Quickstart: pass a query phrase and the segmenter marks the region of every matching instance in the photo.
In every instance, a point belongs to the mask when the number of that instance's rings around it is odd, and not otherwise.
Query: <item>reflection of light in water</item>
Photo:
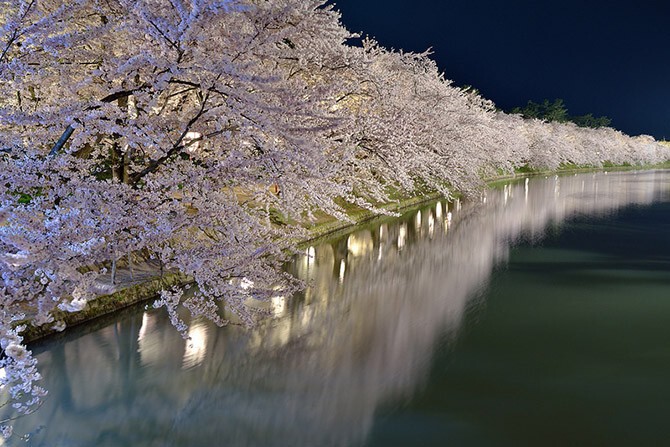
[[[556,175],[554,179],[555,179],[554,194],[556,197],[560,196],[560,180],[558,176]]]
[[[339,280],[341,284],[343,281],[346,268],[346,265],[344,260],[341,260],[339,272]]]
[[[305,250],[303,255],[300,258],[300,266],[301,274],[305,279],[309,279],[314,273],[314,268],[316,261],[316,252],[314,247],[311,246]]]
[[[432,214],[433,213],[430,213],[428,219],[428,233],[430,238],[432,238],[434,233],[435,220]]]
[[[527,177],[525,180],[525,184],[524,188],[525,192],[525,201],[529,200],[528,199],[529,187],[529,180]]]
[[[338,284],[338,268],[344,275],[344,262],[337,263],[347,248],[329,244],[319,249],[313,282],[318,290],[312,305],[297,302],[295,308],[287,301],[283,319],[236,336],[232,327],[222,332],[234,336],[235,345],[208,339],[205,359],[189,375],[168,373],[181,367],[185,343],[172,328],[161,334],[157,314],[138,315],[137,325],[127,326],[131,337],[141,335],[139,343],[141,368],[136,370],[113,355],[98,356],[107,348],[97,338],[81,337],[68,342],[63,363],[47,360],[44,364],[53,369],[44,377],[56,377],[57,383],[68,382],[70,387],[49,386],[53,396],[45,401],[40,422],[52,440],[59,439],[65,422],[77,431],[78,445],[99,445],[100,422],[119,421],[116,429],[120,439],[137,439],[136,429],[125,421],[142,420],[149,436],[159,437],[164,426],[192,445],[253,445],[272,439],[292,440],[285,445],[363,445],[375,416],[384,403],[403,401],[424,383],[435,348],[445,342],[445,332],[456,338],[464,314],[474,307],[470,299],[483,287],[496,263],[505,259],[504,246],[517,239],[521,231],[540,236],[548,223],[558,222],[576,213],[600,213],[631,203],[647,203],[670,191],[667,173],[648,186],[634,180],[621,185],[613,182],[617,174],[569,179],[561,176],[561,196],[554,197],[554,180],[534,179],[533,201],[511,200],[503,208],[503,191],[489,192],[487,209],[464,204],[460,215],[453,209],[453,224],[447,235],[435,234],[431,241],[408,237],[401,257],[394,254],[398,227],[391,224],[382,230],[390,245],[380,263],[359,258],[346,266],[347,284]],[[95,390],[111,401],[91,400],[92,385],[85,389],[89,376],[103,376],[121,366],[107,382],[95,383]],[[115,340],[127,355],[136,349],[126,338],[103,338],[104,344]],[[225,418],[234,423],[228,430],[207,422]],[[439,224],[451,222],[443,202]],[[526,186],[521,182],[510,186],[517,195],[523,194]],[[297,261],[300,275],[306,273],[304,254]],[[81,409],[94,408],[82,423]],[[597,180],[600,196],[597,202],[592,198]],[[147,346],[155,361],[146,363]],[[161,411],[146,411],[157,401]],[[586,194],[582,200],[574,200],[583,188]],[[72,392],[82,396],[82,400],[72,399]],[[39,440],[33,445],[47,445],[51,443]],[[135,363],[138,356],[127,357]]]
[[[347,248],[349,253],[356,257],[361,256],[371,251],[373,247],[373,242],[371,232],[366,230],[350,234],[347,239]]]
[[[291,328],[292,324],[290,319],[277,319],[272,331],[269,335],[269,339],[267,339],[263,342],[260,343],[266,345],[266,347],[273,349],[286,345],[291,339]]]
[[[437,220],[440,221],[442,218],[442,206],[441,202],[437,202],[435,211]]]
[[[144,312],[142,318],[142,323],[139,332],[138,338],[138,342],[140,342],[145,338],[148,328],[149,321],[149,317],[147,312]]]
[[[508,200],[509,196],[509,191],[508,185],[504,185],[503,191],[504,197],[504,205],[507,205]]]
[[[188,339],[186,340],[182,365],[182,369],[192,368],[198,366],[204,359],[206,355],[208,332],[207,325],[201,322],[199,323],[192,323],[188,331]]]
[[[146,366],[148,365],[160,363],[164,353],[161,346],[161,340],[159,335],[156,330],[157,326],[157,318],[155,313],[143,312],[142,321],[138,336],[138,349],[141,363]]]
[[[314,308],[311,306],[306,306],[302,311],[301,319],[300,319],[302,327],[304,328],[308,328],[312,322],[312,320],[314,316]]]
[[[386,231],[386,224],[382,224],[379,228],[379,237],[380,241],[385,239]]]
[[[399,250],[402,250],[406,243],[407,232],[406,225],[404,223],[399,226],[398,233],[397,245]]]
[[[279,317],[283,315],[286,310],[286,296],[273,296],[271,299],[271,309],[274,316]]]
[[[452,214],[451,212],[447,212],[447,216],[446,214],[444,229],[445,227],[445,234],[451,225],[452,218]]]
[[[500,245],[508,244],[522,232],[541,235],[548,222],[558,222],[577,212],[599,213],[631,203],[651,203],[661,191],[667,197],[669,173],[654,183],[664,191],[630,182],[622,186],[611,183],[617,174],[576,180],[561,178],[561,197],[554,200],[554,180],[534,180],[533,201],[510,200],[503,210],[501,191],[489,193],[489,210],[470,212],[464,203],[461,216],[453,210],[453,226],[442,240],[438,233],[431,241],[408,237],[402,256],[394,256],[397,228],[390,225],[383,230],[391,246],[380,263],[355,262],[346,265],[347,285],[337,285],[338,266],[332,244],[319,249],[315,280],[319,291],[312,305],[296,306],[295,318],[289,301],[284,319],[250,333],[259,337],[242,336],[232,345],[208,341],[205,359],[191,375],[168,374],[168,367],[180,368],[185,345],[172,328],[162,335],[156,328],[161,320],[154,312],[142,317],[140,350],[143,372],[125,368],[114,374],[125,382],[96,383],[94,388],[110,398],[110,402],[82,401],[74,408],[70,389],[81,390],[93,368],[106,372],[124,364],[111,354],[106,364],[92,361],[103,349],[88,336],[69,341],[70,354],[60,366],[53,361],[43,362],[54,368],[47,376],[72,385],[59,394],[60,386],[49,387],[53,395],[43,406],[44,433],[57,433],[49,439],[57,439],[63,419],[73,417],[72,427],[82,432],[78,445],[98,445],[101,422],[145,420],[149,435],[159,436],[163,427],[170,427],[182,439],[191,439],[190,445],[258,445],[260,432],[267,439],[292,439],[291,445],[363,445],[378,410],[387,402],[398,402],[421,386],[438,343],[443,343],[445,331],[457,335],[464,313],[472,307],[473,291],[480,290],[496,263],[505,258]],[[136,439],[132,423],[116,426],[119,438]],[[253,421],[251,425],[237,423],[228,430],[206,422],[216,420]],[[82,414],[75,413],[85,402],[85,408],[95,408],[96,418],[81,422]],[[600,200],[593,200],[595,181],[599,180]],[[124,337],[115,339],[127,349],[135,349]],[[157,360],[146,365],[146,346]],[[587,191],[584,200],[573,200],[582,187]],[[440,223],[452,221],[443,206]],[[151,402],[159,402],[161,411],[147,411]],[[517,194],[522,194],[525,184],[512,185]],[[341,261],[339,269],[343,276],[345,263]],[[125,386],[127,379],[141,379]],[[90,392],[78,393],[90,400]],[[303,268],[305,260],[299,258],[298,265]],[[34,445],[49,445],[38,440]],[[149,377],[153,386],[145,386]]]
[[[461,203],[460,199],[456,199],[455,202],[455,209],[456,211],[460,211],[461,207]]]
[[[378,261],[382,259],[383,253],[383,247],[380,243],[378,251],[378,255],[377,259]]]
[[[421,211],[419,210],[416,215],[415,218],[415,227],[417,231],[420,231],[421,227],[422,215]]]

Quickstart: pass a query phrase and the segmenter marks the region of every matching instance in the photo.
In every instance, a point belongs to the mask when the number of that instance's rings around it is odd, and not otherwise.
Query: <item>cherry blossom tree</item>
[[[455,87],[439,71],[435,63],[425,54],[393,52],[380,47],[373,41],[365,39],[363,46],[369,65],[362,101],[351,112],[355,118],[352,134],[358,150],[355,166],[357,179],[381,177],[401,186],[404,190],[410,192],[419,187],[442,191],[446,196],[455,190],[467,193],[481,186],[482,176],[505,162],[491,151],[491,145],[508,130],[497,127],[493,104],[477,95]]]
[[[0,145],[3,149],[0,171],[2,286],[5,381],[30,408],[43,391],[25,384],[33,364],[22,346],[19,331],[11,325],[29,309],[36,324],[53,324],[52,310],[78,311],[95,295],[93,285],[105,268],[89,269],[115,261],[129,252],[145,251],[159,258],[166,268],[175,268],[191,276],[200,290],[183,303],[195,314],[204,314],[219,324],[226,324],[218,312],[220,302],[251,325],[255,312],[245,304],[249,299],[266,299],[275,293],[290,294],[297,284],[281,271],[280,264],[301,232],[297,225],[278,227],[270,224],[270,209],[276,209],[295,220],[317,208],[344,217],[335,197],[354,197],[338,162],[348,158],[351,146],[346,135],[340,135],[346,116],[335,107],[344,87],[332,73],[322,82],[320,72],[345,72],[362,53],[341,45],[350,35],[339,24],[337,13],[315,1],[236,2],[80,1],[71,4],[43,1],[6,2],[8,15],[3,18],[0,88],[3,99]],[[181,292],[166,291],[159,303],[166,306],[178,328],[185,329],[176,314]],[[281,197],[269,191],[270,184],[279,184]]]
[[[253,324],[262,311],[248,303],[290,293],[301,284],[280,269],[318,209],[339,219],[349,219],[340,205],[344,201],[382,212],[376,205],[390,201],[389,194],[399,190],[407,194],[430,190],[474,194],[488,175],[525,165],[553,169],[565,163],[598,165],[604,161],[646,163],[669,159],[669,149],[646,137],[633,139],[611,129],[583,129],[567,124],[545,123],[496,112],[494,105],[474,92],[454,87],[427,54],[392,52],[367,39],[351,44],[357,37],[341,26],[339,14],[323,0],[0,0],[0,269],[0,343],[5,353],[0,363],[14,403],[28,412],[45,392],[35,384],[39,377],[16,323],[28,314],[36,324],[63,325],[53,320],[53,310],[80,311],[96,294],[96,283],[132,252],[158,258],[163,266],[183,272],[197,285],[197,292],[185,299],[180,290],[165,290],[156,305],[165,306],[178,329],[186,331],[176,311],[180,305],[223,326],[222,307],[238,315],[245,324]]]

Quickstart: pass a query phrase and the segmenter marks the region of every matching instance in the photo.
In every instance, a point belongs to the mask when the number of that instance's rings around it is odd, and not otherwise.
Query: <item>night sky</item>
[[[373,37],[385,47],[413,51],[434,50],[433,58],[446,76],[459,86],[472,85],[503,110],[525,105],[529,99],[538,102],[562,97],[571,115],[592,114],[611,118],[613,127],[632,135],[648,134],[660,139],[670,139],[670,0],[613,1],[593,0],[334,0],[337,9],[341,10],[343,23],[349,30]]]

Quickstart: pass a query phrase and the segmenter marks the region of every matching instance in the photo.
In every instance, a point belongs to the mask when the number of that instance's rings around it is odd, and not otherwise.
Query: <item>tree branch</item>
[[[18,28],[13,31],[12,36],[8,40],[7,44],[0,55],[0,63],[3,63],[6,56],[9,50],[18,37],[21,35]],[[32,7],[36,0],[31,0],[23,15],[20,19],[20,23],[24,20],[30,11]]]
[[[143,170],[136,173],[129,177],[130,183],[135,184],[144,177],[149,174],[156,171],[159,167],[172,157],[180,152],[189,145],[195,143],[192,141],[187,145],[182,144],[183,140],[192,127],[206,111],[206,106],[209,94],[209,91],[205,97],[204,97],[200,108],[194,117],[190,119],[179,137],[172,147],[167,151],[165,155],[149,163],[149,165]]]
[[[115,92],[100,99],[99,101],[105,103],[110,103],[115,101],[119,99],[128,97],[132,95],[136,92],[140,90],[149,86],[148,84],[144,84],[134,89],[126,90]]]

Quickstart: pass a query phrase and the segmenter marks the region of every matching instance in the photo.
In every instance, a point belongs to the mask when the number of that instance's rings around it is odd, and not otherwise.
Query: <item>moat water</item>
[[[350,232],[306,249],[288,268],[310,286],[292,298],[276,297],[268,306],[275,318],[250,331],[233,325],[221,329],[199,320],[190,322],[189,340],[182,339],[163,312],[138,306],[103,322],[71,329],[64,337],[33,345],[49,396],[37,413],[17,419],[10,445],[49,446],[594,446],[664,445],[670,437],[666,416],[670,405],[670,171],[647,171],[536,178],[512,182],[467,203],[439,201],[411,211],[399,218],[373,221]]]

